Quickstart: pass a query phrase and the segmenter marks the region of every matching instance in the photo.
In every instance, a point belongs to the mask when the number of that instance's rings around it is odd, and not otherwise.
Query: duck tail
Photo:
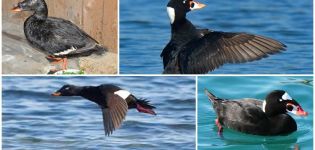
[[[108,52],[108,49],[105,47],[99,44],[95,45],[95,49],[94,47],[95,51],[95,54],[100,55],[105,54],[103,53]]]
[[[208,98],[211,102],[212,103],[216,102],[218,99],[214,94],[210,93],[208,89],[204,88],[206,89],[204,90],[206,95],[208,96]]]
[[[153,110],[153,109],[157,108],[153,106],[149,103],[149,101],[145,99],[141,99],[140,97],[140,99],[136,98],[136,107],[139,112],[147,113],[149,114],[156,115],[156,114]]]

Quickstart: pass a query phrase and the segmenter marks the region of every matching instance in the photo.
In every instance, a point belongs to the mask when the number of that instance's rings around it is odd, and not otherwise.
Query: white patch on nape
[[[175,20],[175,9],[171,7],[167,7],[167,12],[170,19],[171,24],[173,24]]]
[[[66,55],[72,52],[77,50],[78,49],[72,46],[71,48],[64,51],[58,53],[54,53],[53,55],[58,56],[62,55]]]
[[[282,97],[282,100],[292,100],[292,99],[288,93],[286,92],[285,92]]]
[[[130,95],[132,94],[128,91],[124,90],[119,90],[113,93],[119,96],[125,100],[129,95]]]
[[[265,113],[266,102],[264,99],[262,106],[263,113],[264,111]]]

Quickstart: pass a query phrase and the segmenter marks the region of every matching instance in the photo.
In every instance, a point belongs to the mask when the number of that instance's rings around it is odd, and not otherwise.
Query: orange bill
[[[17,6],[11,9],[13,12],[19,12],[23,10]]]
[[[60,92],[56,92],[51,94],[53,96],[61,96],[61,93]]]

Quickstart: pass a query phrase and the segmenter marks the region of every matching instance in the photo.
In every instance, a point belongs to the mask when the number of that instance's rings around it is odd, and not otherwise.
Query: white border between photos
[[[315,50],[314,41],[315,34],[314,31],[315,27],[314,23],[315,9],[314,7],[315,1],[313,1],[313,73],[311,74],[217,74],[195,75],[179,75],[182,76],[195,77],[195,149],[197,150],[198,148],[198,78],[202,76],[216,77],[221,76],[304,76],[313,77],[313,83],[314,81],[314,74],[315,70],[314,65],[315,67],[314,48]],[[118,0],[117,5],[117,38],[117,74],[92,75],[64,75],[62,76],[70,77],[85,76],[100,77],[104,76],[109,77],[114,76],[112,77],[121,76],[119,77],[128,76],[140,76],[138,77],[145,76],[153,76],[151,77],[159,76],[157,77],[163,76],[168,77],[173,76],[177,76],[178,78],[178,75],[174,75],[144,74],[120,74],[120,1]],[[15,75],[2,75],[2,62],[0,65],[0,74],[1,72],[0,85],[1,90],[0,93],[1,97],[0,98],[0,102],[1,106],[0,111],[1,112],[0,117],[1,128],[0,135],[1,133],[0,140],[1,147],[0,149],[2,149],[2,77],[9,77],[14,76],[18,77],[39,76],[37,77],[44,76],[48,76],[59,77],[55,75],[49,75],[41,74],[35,75],[31,74]],[[314,137],[315,133],[314,132],[315,117],[313,114],[313,143],[315,143]],[[315,105],[314,101],[315,95],[315,91],[313,87],[313,110],[314,112]],[[0,35],[1,55],[1,60],[2,58],[2,34]],[[0,13],[1,17],[0,22],[0,28],[2,32],[2,10]],[[0,6],[2,9],[2,3],[1,1]],[[313,148],[314,150],[314,146],[313,144]]]

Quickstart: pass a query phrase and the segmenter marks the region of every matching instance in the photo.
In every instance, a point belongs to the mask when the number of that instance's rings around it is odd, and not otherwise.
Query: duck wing
[[[175,53],[176,49],[176,44],[174,42],[170,41],[163,50],[160,56],[161,57],[163,58],[163,62],[164,68],[165,70],[165,68],[171,59],[172,60],[174,58],[176,51]]]
[[[44,38],[47,38],[47,40],[44,40],[45,45],[45,49],[51,53],[59,53],[67,50],[84,48],[89,46],[98,44],[98,42],[70,21],[58,18],[51,18],[53,17],[46,19],[46,30],[43,30],[48,32]]]
[[[217,108],[215,109],[219,120],[225,127],[236,130],[241,132],[255,134],[260,134],[267,130],[266,128],[269,124],[268,125],[269,121],[265,114],[262,110],[259,103],[255,100],[251,100],[225,100],[218,104]]]
[[[226,63],[241,63],[248,62],[261,59],[270,55],[271,54],[279,53],[283,50],[285,50],[286,46],[280,42],[269,38],[257,35],[250,34],[244,33],[236,33],[220,32],[214,31],[208,33],[201,38],[193,40],[185,45],[181,51],[179,55],[179,62],[180,68],[183,73],[193,74],[197,74],[206,73],[215,69]]]
[[[103,117],[103,121],[105,133],[105,135],[109,136],[115,129],[119,128],[126,115],[128,110],[128,106],[126,101],[119,96],[118,95],[110,94],[111,95],[107,95],[106,100],[107,98],[106,104],[107,102],[107,106],[106,108],[102,108]]]

